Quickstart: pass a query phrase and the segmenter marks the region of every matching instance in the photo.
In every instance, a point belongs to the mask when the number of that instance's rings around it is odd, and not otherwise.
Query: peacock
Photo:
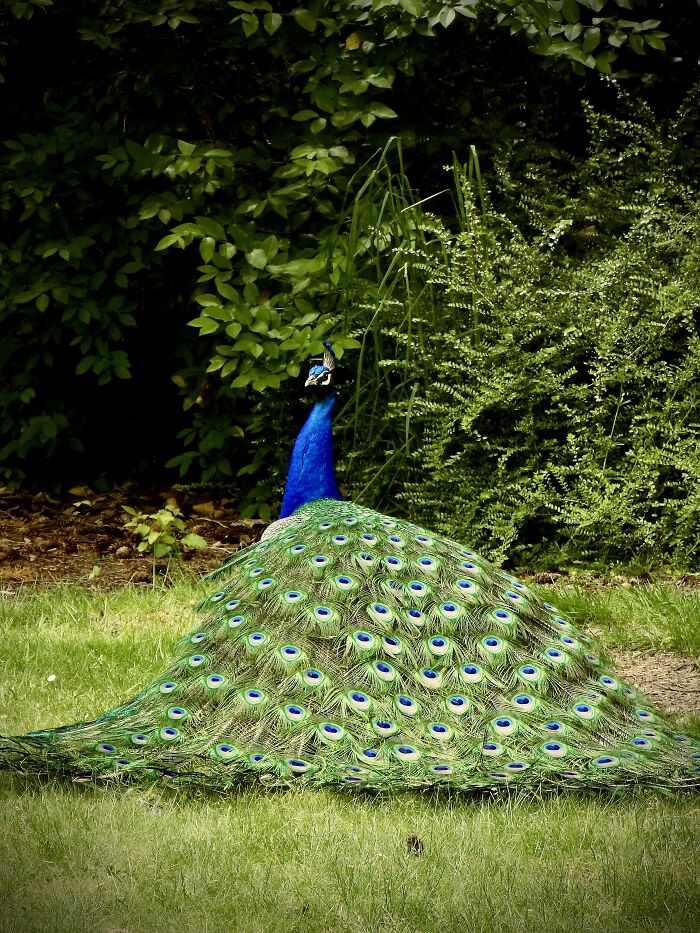
[[[312,360],[306,383],[318,397],[294,445],[279,519],[267,528],[260,541],[242,549],[207,578],[212,589],[198,608],[198,627],[177,644],[169,667],[139,694],[92,721],[0,739],[0,767],[69,776],[74,779],[151,780],[225,790],[245,784],[401,788],[445,787],[472,792],[620,787],[643,784],[678,788],[700,786],[700,741],[678,732],[610,668],[598,643],[523,583],[462,545],[416,525],[343,499],[335,481],[332,445],[335,355],[327,343],[322,357]]]

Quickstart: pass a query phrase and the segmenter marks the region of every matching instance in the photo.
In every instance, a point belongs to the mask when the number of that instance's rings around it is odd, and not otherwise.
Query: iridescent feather
[[[678,732],[611,669],[599,644],[521,582],[460,545],[415,525],[334,497],[307,501],[291,515],[273,524],[260,542],[242,550],[207,579],[214,589],[200,605],[197,628],[178,644],[171,665],[140,694],[92,722],[0,739],[0,767],[86,778],[166,779],[172,782],[225,789],[247,782],[374,787],[447,786],[467,791],[488,791],[514,785],[536,789],[609,788],[643,784],[681,788],[700,785],[700,742]],[[314,367],[324,379],[328,365]]]

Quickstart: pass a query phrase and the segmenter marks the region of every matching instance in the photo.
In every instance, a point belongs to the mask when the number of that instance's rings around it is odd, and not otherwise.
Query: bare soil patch
[[[106,493],[97,493],[86,487],[76,487],[74,494],[63,500],[43,493],[32,495],[0,490],[0,588],[8,591],[22,585],[67,582],[87,582],[107,589],[129,583],[152,584],[153,574],[165,575],[170,567],[167,559],[155,560],[137,551],[139,539],[123,526],[131,518],[122,507],[129,506],[144,514],[153,514],[169,504],[182,510],[188,531],[207,539],[207,547],[200,550],[183,549],[182,560],[195,576],[218,566],[228,555],[258,539],[266,525],[260,521],[241,518],[230,499],[214,500],[177,487],[169,489],[135,489],[126,487]]]

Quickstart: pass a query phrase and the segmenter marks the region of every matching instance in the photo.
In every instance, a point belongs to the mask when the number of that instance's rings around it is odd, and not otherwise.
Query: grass
[[[640,585],[631,590],[618,587],[586,588],[579,586],[556,587],[554,594],[541,588],[542,595],[554,600],[558,608],[572,620],[598,635],[607,647],[673,651],[689,658],[700,659],[700,590],[690,591],[668,584]]]
[[[700,798],[646,793],[490,803],[456,798],[399,794],[376,799],[313,791],[278,793],[251,790],[223,798],[151,789],[41,784],[5,775],[0,778],[0,930],[4,933],[137,933],[193,931],[357,931],[456,931],[492,933],[530,928],[545,933],[652,931],[679,933],[696,929],[699,864]],[[158,672],[174,639],[194,626],[186,606],[196,600],[196,587],[184,578],[167,590],[125,589],[106,595],[78,588],[30,590],[0,602],[0,633],[4,647],[0,670],[0,730],[15,732],[90,717],[135,691]],[[561,589],[551,599],[572,616],[602,630],[607,645],[673,649],[696,658],[699,652],[700,598],[665,586],[630,591]],[[424,850],[417,856],[406,843],[409,836],[419,836]]]

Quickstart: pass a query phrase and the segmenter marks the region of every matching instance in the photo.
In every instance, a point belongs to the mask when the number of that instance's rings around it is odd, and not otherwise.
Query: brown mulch
[[[641,691],[655,707],[669,713],[700,716],[700,663],[667,651],[616,650],[610,654],[621,677],[628,683]]]
[[[85,486],[78,486],[63,500],[43,493],[32,495],[0,490],[0,587],[7,591],[26,584],[88,581],[103,588],[111,588],[129,583],[152,583],[154,563],[151,557],[137,552],[138,539],[123,526],[132,517],[123,510],[126,505],[144,514],[153,514],[167,505],[181,509],[189,533],[195,533],[206,539],[208,547],[199,550],[183,549],[182,559],[196,576],[218,566],[228,555],[258,539],[265,526],[260,520],[241,519],[230,499],[213,500],[179,488],[146,490],[126,487],[106,493],[97,493]],[[166,575],[168,560],[155,561],[155,573]]]
[[[149,515],[168,505],[180,509],[189,531],[205,538],[208,546],[200,550],[184,549],[182,556],[187,568],[197,577],[219,566],[225,558],[258,539],[266,525],[260,521],[241,518],[231,499],[214,499],[177,486],[167,489],[145,489],[127,486],[107,493],[98,493],[85,486],[77,486],[63,500],[44,493],[34,495],[0,489],[0,592],[10,593],[28,584],[79,582],[107,590],[130,583],[152,584],[154,572],[167,578],[170,565],[165,559],[154,562],[150,556],[137,553],[138,539],[123,526],[131,517],[123,509],[124,505]],[[670,652],[627,651],[611,652],[620,676],[646,694],[657,707],[671,713],[700,714],[700,665]],[[616,577],[606,580],[591,575],[575,582],[591,588],[610,585],[631,588],[644,582],[638,578]],[[550,572],[520,575],[543,585],[565,582],[566,573]],[[672,582],[690,591],[700,585],[700,576],[689,576]]]

